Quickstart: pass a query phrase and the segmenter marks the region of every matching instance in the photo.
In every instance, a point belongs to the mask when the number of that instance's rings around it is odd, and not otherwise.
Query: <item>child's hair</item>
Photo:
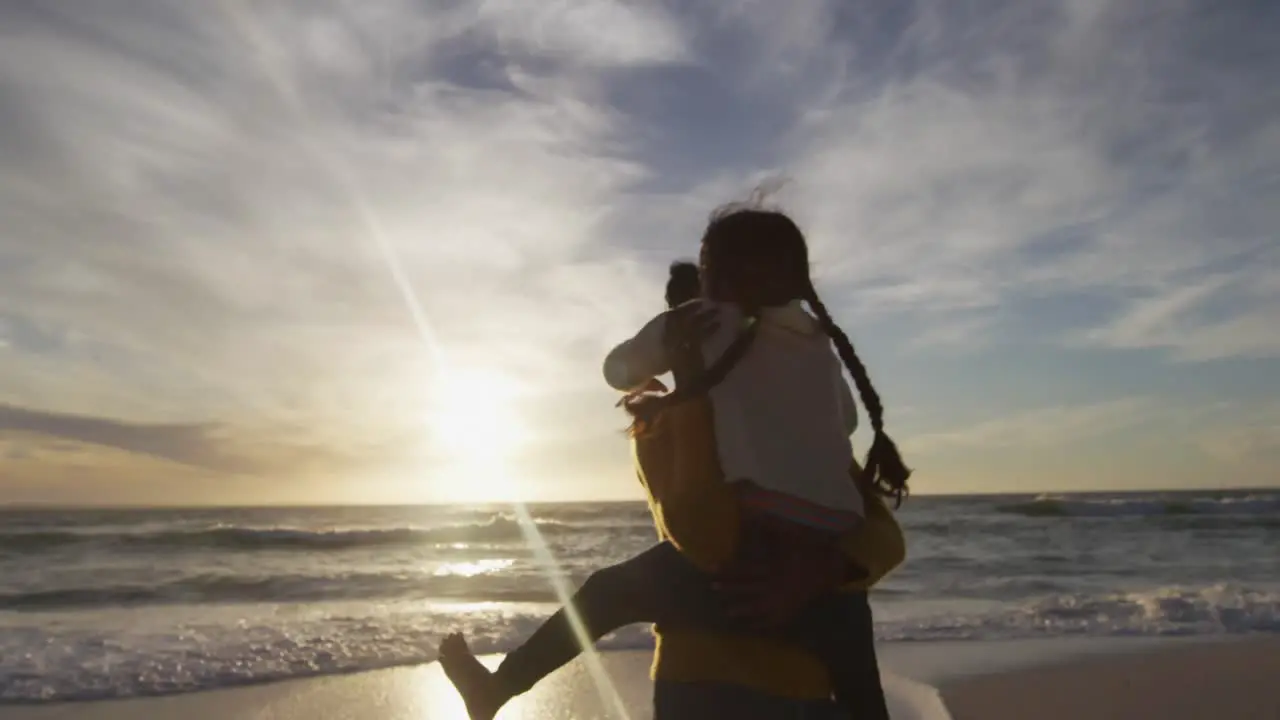
[[[694,263],[685,261],[676,261],[669,266],[669,275],[665,292],[665,300],[668,308],[674,308],[699,296],[701,292],[699,267]]]
[[[819,298],[810,277],[807,244],[798,226],[783,212],[733,204],[714,212],[701,240],[700,270],[708,298],[740,304],[750,318],[757,318],[761,308],[783,305],[797,299],[805,301],[830,339],[854,382],[875,434],[864,465],[865,476],[876,490],[901,502],[908,490],[907,481],[912,472],[906,467],[897,448],[884,429],[884,407],[848,336],[838,327]],[[665,395],[636,397],[625,404],[636,422],[632,427],[641,432],[660,410],[707,393],[727,375],[755,334],[750,330],[741,338],[709,370]]]

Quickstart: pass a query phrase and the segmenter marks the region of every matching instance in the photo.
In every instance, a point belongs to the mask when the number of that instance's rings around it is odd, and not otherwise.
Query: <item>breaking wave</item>
[[[1273,496],[1251,495],[1250,496],[1217,498],[1203,497],[1159,499],[1148,496],[1139,498],[1069,498],[1050,496],[1042,496],[1029,501],[1002,505],[996,508],[997,512],[1032,517],[1163,517],[1186,516],[1253,516],[1268,520],[1280,510],[1280,498]]]
[[[110,546],[148,551],[185,551],[205,549],[224,551],[300,550],[305,551],[345,550],[394,546],[409,546],[459,542],[490,543],[516,542],[523,540],[524,532],[517,519],[504,515],[497,515],[485,521],[426,528],[417,527],[317,530],[290,528],[264,528],[229,526],[147,532],[113,532],[39,531],[0,533],[0,550],[39,552],[79,545]],[[550,520],[538,520],[535,526],[543,536],[554,536],[578,530],[574,524]]]

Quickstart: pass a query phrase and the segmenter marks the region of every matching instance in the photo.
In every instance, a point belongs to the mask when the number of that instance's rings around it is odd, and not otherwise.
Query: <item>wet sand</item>
[[[894,720],[954,720],[1159,718],[1163,720],[1280,720],[1280,636],[1226,641],[1123,641],[1069,640],[885,644],[881,651]],[[295,720],[311,719],[446,720],[464,717],[461,704],[436,663],[426,665],[165,697],[95,702],[0,707],[0,720],[133,720],[137,718]],[[604,652],[599,658],[617,697],[599,691],[586,662],[574,662],[504,709],[499,720],[628,717],[640,720],[651,717],[648,651]],[[489,656],[485,662],[495,664],[500,656]]]

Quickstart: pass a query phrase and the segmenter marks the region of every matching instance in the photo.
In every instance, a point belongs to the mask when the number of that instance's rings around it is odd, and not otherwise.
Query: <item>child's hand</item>
[[[615,405],[617,407],[623,407],[645,395],[652,394],[662,394],[668,392],[668,388],[661,381],[656,378],[651,378],[648,382],[625,394]]]
[[[668,392],[668,387],[657,378],[651,378],[649,381],[635,391],[635,392],[640,394],[651,393],[660,394]]]

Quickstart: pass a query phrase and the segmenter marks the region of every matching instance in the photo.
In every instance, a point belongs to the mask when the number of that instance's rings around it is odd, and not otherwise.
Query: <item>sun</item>
[[[427,416],[432,446],[455,462],[488,465],[505,461],[526,442],[528,433],[518,411],[519,384],[506,374],[486,369],[461,367],[443,370],[435,377],[427,408]]]

